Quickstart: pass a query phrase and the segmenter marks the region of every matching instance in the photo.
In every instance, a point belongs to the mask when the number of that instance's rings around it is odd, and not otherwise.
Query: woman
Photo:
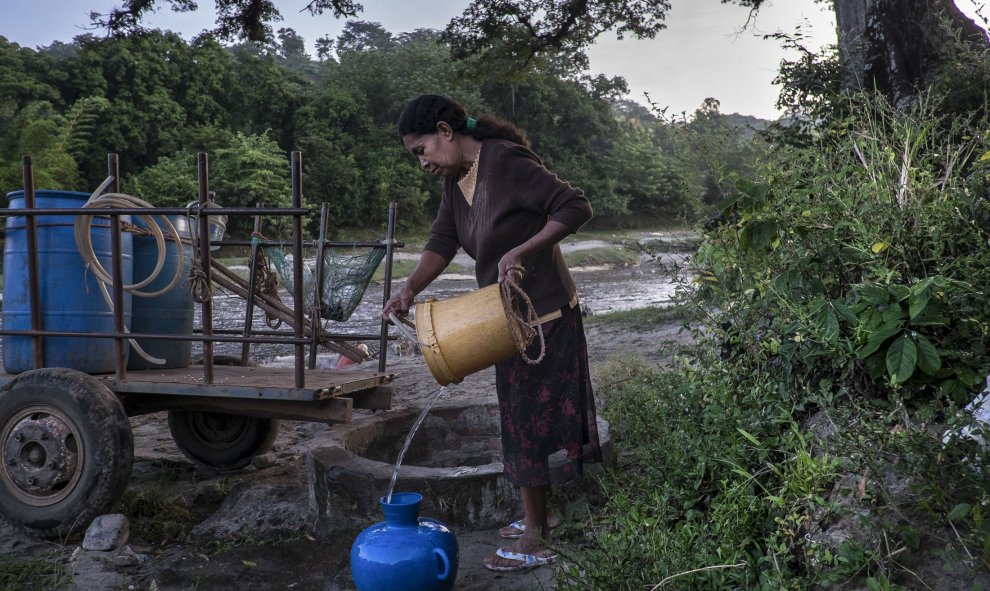
[[[545,168],[517,127],[494,117],[470,118],[463,106],[446,97],[425,94],[409,102],[400,115],[398,128],[404,147],[417,158],[422,169],[444,177],[442,200],[418,265],[382,311],[385,318],[391,312],[407,314],[415,296],[441,274],[460,247],[475,260],[479,287],[509,281],[518,284],[531,300],[546,340],[543,361],[531,366],[521,355],[496,364],[496,387],[500,408],[502,448],[506,479],[520,488],[525,518],[500,530],[501,536],[516,540],[485,560],[485,566],[495,571],[515,571],[555,561],[547,502],[550,480],[548,455],[566,449],[565,478],[579,476],[583,460],[600,461],[600,452],[584,332],[574,284],[557,243],[589,220],[593,212],[582,191],[566,183]],[[532,359],[539,357],[540,345],[534,341],[526,355]]]

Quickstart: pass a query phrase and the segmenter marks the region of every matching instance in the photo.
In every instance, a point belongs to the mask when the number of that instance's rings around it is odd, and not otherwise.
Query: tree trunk
[[[895,106],[900,107],[914,99],[919,92],[934,85],[943,68],[951,62],[957,51],[955,37],[977,44],[987,44],[987,37],[983,30],[961,13],[951,0],[834,0],[840,60],[847,74],[844,86],[851,89],[876,90],[885,95]]]

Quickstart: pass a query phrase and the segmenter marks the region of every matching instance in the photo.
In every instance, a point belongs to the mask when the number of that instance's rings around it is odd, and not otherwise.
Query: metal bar
[[[199,235],[197,252],[200,259],[200,266],[207,286],[212,285],[210,258],[209,221],[206,204],[208,200],[209,185],[208,180],[209,169],[208,164],[208,155],[204,152],[199,152],[197,156],[197,163],[199,198],[199,210],[198,227]],[[207,384],[212,384],[214,380],[213,361],[213,345],[211,340],[203,340],[203,356],[204,378]],[[208,337],[212,332],[212,298],[208,297],[202,303],[202,318],[203,334]]]
[[[125,308],[123,286],[124,282],[121,237],[121,221],[119,215],[114,214],[110,216],[111,226],[111,264],[112,272],[111,299],[115,333],[121,333],[125,331],[124,315]],[[115,358],[115,370],[118,379],[126,379],[127,344],[124,338],[117,337],[114,342]],[[112,191],[116,193],[120,192],[119,173],[119,158],[117,154],[111,152],[107,157],[108,176],[112,177]]]
[[[242,331],[231,329],[215,329],[209,336],[193,331],[200,336],[193,339],[184,334],[116,332],[101,332],[97,333],[62,331],[42,331],[0,329],[0,335],[6,336],[43,337],[115,338],[132,338],[140,335],[141,339],[174,341],[207,340],[214,342],[241,342],[275,344],[293,344],[299,341],[307,344],[312,340],[307,336],[297,340],[292,333],[285,331],[254,331],[251,336],[223,336],[227,335],[242,335]],[[335,333],[321,332],[321,339],[335,341],[349,341],[372,340],[380,338],[380,334],[344,333]],[[395,340],[398,338],[390,335],[388,340]],[[344,353],[342,349],[338,352]]]
[[[324,244],[324,249],[339,248],[377,248],[386,249],[386,244],[382,241],[337,241],[327,240]],[[214,242],[214,244],[221,244],[227,246],[250,246],[251,242],[244,240],[226,240],[219,242]],[[303,246],[307,248],[319,248],[318,241],[309,241],[303,240]],[[395,244],[400,247],[405,245],[401,242]]]
[[[253,294],[256,289],[256,268],[258,253],[258,246],[252,242],[251,246],[249,264],[249,271],[248,294]],[[252,333],[254,309],[253,297],[246,297],[246,306],[244,332],[245,336],[250,336]],[[250,360],[250,343],[245,343],[242,348],[241,365],[248,365]],[[259,215],[254,217],[254,226],[253,235],[260,235],[261,225],[261,216]]]
[[[200,335],[192,340],[189,336],[176,334],[140,333],[141,339],[175,341],[182,341],[195,340],[200,341],[237,343],[241,342],[279,344],[307,344],[311,341],[308,336],[297,338],[286,333],[284,337],[276,339],[256,336],[248,337],[226,336],[222,334]],[[128,332],[107,332],[93,333],[62,331],[0,330],[0,335],[19,336],[26,336],[95,338],[120,338],[127,339],[138,335]],[[233,334],[241,334],[235,331],[227,331]]]
[[[320,332],[321,340],[336,340],[349,341],[376,340],[380,338],[380,333],[334,333],[323,331]],[[287,336],[291,334],[289,331],[268,330],[254,330],[251,335],[264,336],[274,336],[283,335]],[[214,329],[213,334],[243,334],[242,331],[234,329]],[[388,340],[397,340],[397,337],[390,335]]]
[[[293,227],[294,255],[293,262],[294,284],[294,327],[297,337],[302,337],[304,324],[302,287],[303,277],[302,220],[300,216],[293,216]],[[302,157],[300,151],[292,151],[291,156],[291,182],[293,207],[300,208],[302,201]],[[304,364],[305,346],[298,343],[295,347],[296,366],[295,377],[295,388],[302,388],[304,384]],[[312,330],[316,331],[319,327],[313,326]]]
[[[216,209],[214,215],[279,215],[283,216],[298,215],[307,215],[311,213],[310,208],[222,208],[222,211]],[[77,208],[30,208],[24,210],[23,215],[93,215],[86,212],[82,212]],[[148,214],[149,208],[125,207],[117,207],[115,208],[101,208],[99,213],[107,215],[113,214],[126,215]],[[185,215],[189,213],[188,208],[166,207],[156,207],[152,209],[156,215]],[[0,216],[22,216],[21,209],[14,211],[8,211],[0,210]],[[247,241],[240,241],[241,245],[250,243]]]
[[[385,266],[383,284],[383,308],[390,298],[394,247],[395,243],[394,238],[395,219],[397,206],[395,202],[391,202],[389,206],[386,246]],[[387,345],[389,338],[388,323],[383,317],[381,327],[379,345],[379,354],[378,367],[379,371],[384,372],[386,367]]]
[[[325,257],[325,250],[323,246],[326,239],[329,210],[329,203],[323,202],[321,209],[320,227],[317,251],[314,287],[313,309],[310,320],[313,329],[308,369],[315,369],[320,332],[317,328],[322,326],[320,316],[322,301],[323,268]]]
[[[32,215],[26,218],[26,234],[28,257],[28,274],[31,330],[37,331],[42,329],[42,318],[40,306],[40,283],[36,220]],[[34,209],[35,205],[35,191],[32,161],[31,156],[22,156],[22,171],[24,186],[24,204],[26,208]],[[42,368],[44,364],[44,345],[42,337],[35,335],[32,339],[32,362],[35,369]]]

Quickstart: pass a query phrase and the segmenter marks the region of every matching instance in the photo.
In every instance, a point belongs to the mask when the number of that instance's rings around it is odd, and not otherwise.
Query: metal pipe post
[[[111,298],[113,309],[114,331],[121,334],[125,330],[124,315],[124,295],[123,287],[124,281],[121,239],[121,223],[119,214],[112,214],[111,219],[111,243],[112,291]],[[115,368],[117,379],[126,379],[126,368],[127,342],[122,338],[115,338]],[[119,178],[119,158],[117,154],[111,152],[107,157],[108,174],[112,179],[113,192],[119,192],[120,187]]]
[[[304,318],[303,311],[304,304],[303,295],[303,261],[302,238],[302,219],[300,215],[293,215],[293,243],[294,311],[295,337],[303,337]],[[300,151],[292,151],[291,156],[291,167],[292,201],[294,208],[300,208],[302,203],[302,156]],[[305,348],[304,344],[296,344],[295,349],[295,387],[302,389],[305,384],[304,368]],[[312,330],[317,331],[319,327],[313,325]]]
[[[391,202],[389,206],[388,220],[386,242],[386,249],[384,277],[383,284],[383,308],[391,296],[391,289],[392,269],[394,246],[395,242],[394,237],[395,219],[397,206],[395,202]],[[379,350],[379,363],[378,368],[379,372],[385,372],[389,331],[388,328],[388,322],[383,317],[382,321]]]
[[[42,330],[42,318],[40,306],[40,288],[39,259],[37,241],[37,222],[35,216],[25,216],[28,259],[28,283],[31,327],[32,331]],[[24,205],[26,209],[35,209],[35,191],[32,160],[30,156],[24,155],[22,159],[22,171],[24,187]],[[41,336],[35,335],[32,339],[32,359],[34,368],[38,369],[44,367],[44,343]]]
[[[208,200],[209,187],[208,178],[208,155],[204,152],[199,152],[197,156],[198,190],[199,192],[198,239],[201,270],[208,288],[212,285],[210,258],[210,248],[209,219],[206,204]],[[213,342],[209,340],[203,340],[203,351],[204,379],[206,384],[212,384],[214,380],[213,353]],[[202,329],[204,335],[212,335],[212,297],[207,297],[202,303]]]

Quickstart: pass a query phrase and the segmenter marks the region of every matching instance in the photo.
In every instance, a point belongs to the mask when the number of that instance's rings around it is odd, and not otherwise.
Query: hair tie
[[[469,131],[473,130],[476,126],[477,122],[477,120],[472,117],[468,116],[466,119],[466,127]]]

